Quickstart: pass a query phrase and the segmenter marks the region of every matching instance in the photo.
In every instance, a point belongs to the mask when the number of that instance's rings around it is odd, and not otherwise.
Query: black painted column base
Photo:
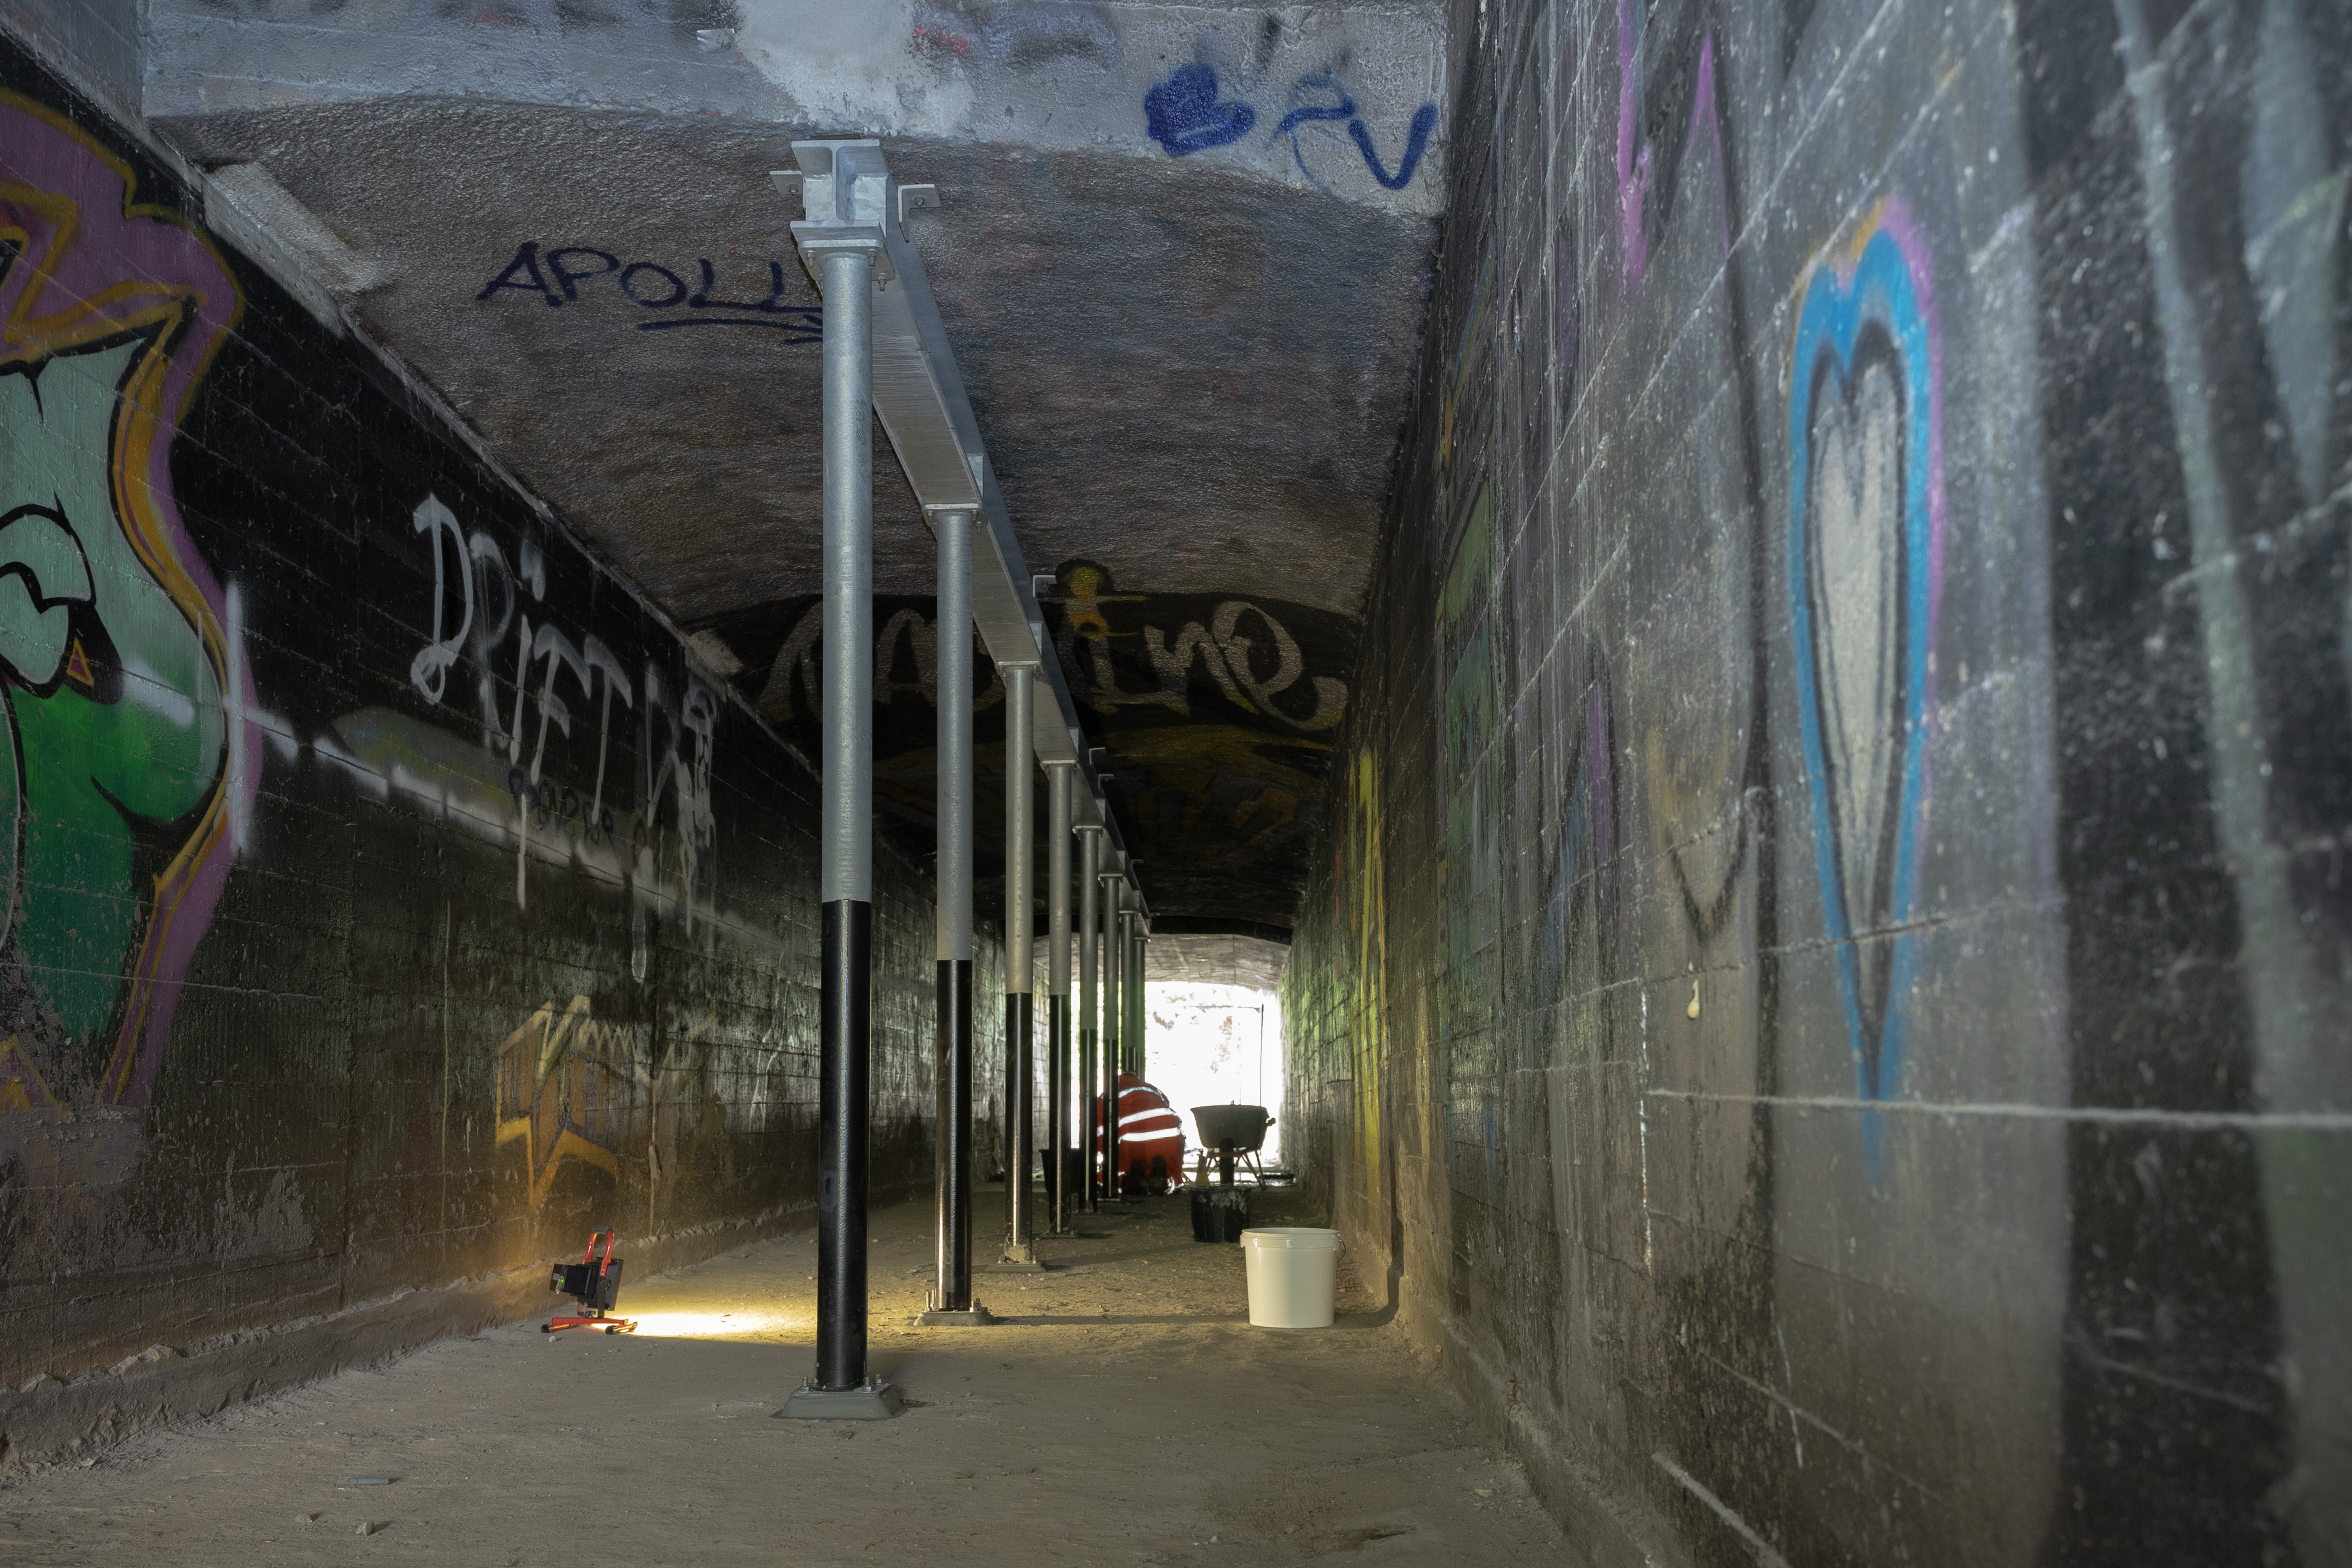
[[[1008,1220],[1006,1237],[999,1265],[1032,1268],[1036,1267],[1033,1238],[1032,1170],[1035,1156],[1033,1119],[1034,1069],[1034,994],[1023,992],[1006,994],[1007,1095],[1004,1123]]]
[[[870,1391],[866,1369],[868,1332],[867,1267],[868,1122],[871,1025],[871,905],[845,900],[824,903],[821,912],[821,1023],[817,1361],[810,1392],[858,1394]]]
[[[1069,1117],[1070,1060],[1070,1002],[1066,994],[1054,994],[1048,999],[1048,1135],[1045,1151],[1049,1235],[1061,1236],[1069,1232],[1072,1195],[1066,1177]]]
[[[1105,1097],[1104,1137],[1106,1147],[1105,1168],[1105,1193],[1107,1201],[1117,1203],[1130,1201],[1124,1190],[1120,1162],[1122,1141],[1119,1132],[1120,1104],[1123,1100],[1123,1089],[1118,1086],[1118,1079],[1126,1074],[1121,1070],[1108,1073]],[[1116,1060],[1116,1042],[1106,1042],[1107,1071],[1110,1060]]]
[[[1101,1154],[1094,1103],[1097,1089],[1096,1032],[1090,1028],[1079,1029],[1079,1068],[1076,1100],[1082,1152],[1080,1194],[1083,1206],[1089,1212],[1100,1211],[1100,1175],[1097,1166]]]
[[[935,1068],[937,1079],[937,1279],[931,1300],[941,1311],[962,1312],[972,1308],[971,1240],[972,1205],[971,1146],[972,962],[965,960],[939,960],[936,968]]]

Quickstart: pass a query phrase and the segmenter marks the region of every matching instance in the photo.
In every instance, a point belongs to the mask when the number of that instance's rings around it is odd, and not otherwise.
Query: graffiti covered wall
[[[1162,933],[1219,931],[1286,939],[1288,903],[1303,879],[1328,789],[1332,742],[1349,703],[1347,652],[1359,630],[1350,617],[1278,599],[1132,591],[1096,561],[1064,562],[1040,600],[1088,742],[1107,753],[1108,793],[1129,850],[1149,866],[1156,929]],[[929,847],[936,763],[938,630],[933,597],[877,596],[874,692],[877,801],[912,854]],[[810,595],[737,613],[706,627],[740,662],[736,689],[786,735],[813,749],[820,735],[821,600]],[[978,866],[983,907],[1000,907],[1003,869],[1003,684],[982,649],[976,654],[975,731]]]
[[[9,919],[0,958],[0,1384],[15,1390],[0,1447],[39,1439],[43,1389],[64,1401],[105,1366],[152,1344],[197,1360],[237,1334],[257,1358],[230,1381],[247,1388],[315,1366],[262,1331],[310,1320],[362,1349],[520,1310],[545,1290],[532,1266],[614,1225],[641,1268],[686,1258],[814,1215],[814,782],[808,766],[661,619],[488,465],[372,350],[329,331],[202,226],[196,193],[20,56],[0,46],[0,854]],[[875,1175],[877,1194],[920,1190],[929,1180],[930,918],[928,873],[887,853],[878,858]]]
[[[1370,1279],[1389,1260],[1408,1317],[1439,1344],[1596,1561],[1657,1552],[1707,1563],[2339,1563],[2350,1540],[2352,1051],[2347,1046],[2347,495],[2352,28],[2319,4],[1714,5],[1455,5],[1449,215],[1423,373],[1346,721],[1330,734],[1335,786],[1286,983],[1294,1054],[1285,1138],[1313,1155]]]

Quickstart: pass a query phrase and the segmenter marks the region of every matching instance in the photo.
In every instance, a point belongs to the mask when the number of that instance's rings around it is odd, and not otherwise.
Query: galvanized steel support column
[[[1085,1156],[1083,1163],[1085,1204],[1089,1210],[1098,1210],[1100,1199],[1097,1165],[1101,1145],[1093,1107],[1099,1082],[1097,1066],[1099,1034],[1097,1001],[1097,955],[1100,867],[1107,830],[1097,824],[1078,827],[1081,843],[1077,942],[1079,964],[1077,1023],[1078,1043],[1077,1111]]]
[[[1115,888],[1106,935],[1107,1007],[1117,1016],[1106,1022],[1116,1072],[1123,1075],[1130,1069],[1126,1047],[1129,1025],[1127,996],[1129,978],[1126,948],[1128,923],[1124,902],[1128,893],[1123,883]]]
[[[818,278],[823,300],[824,695],[821,752],[820,874],[821,929],[817,1332],[815,1373],[776,1414],[795,1418],[881,1418],[899,1412],[896,1390],[866,1376],[868,1120],[872,998],[872,321],[883,230],[864,215],[887,200],[888,176],[877,149],[816,142],[793,146],[807,182],[805,218],[792,228]]]
[[[1005,908],[1004,938],[1006,1000],[1005,1156],[1009,1219],[1003,1262],[1021,1266],[1035,1263],[1030,1215],[1034,1086],[1034,665],[1005,666]]]
[[[1149,1013],[1146,988],[1146,949],[1149,938],[1145,921],[1139,910],[1131,919],[1129,981],[1127,989],[1129,1026],[1127,1031],[1129,1070],[1139,1077],[1147,1077],[1146,1043],[1146,1024]]]
[[[1066,1180],[1070,1087],[1070,942],[1071,811],[1075,761],[1045,763],[1048,784],[1048,1028],[1047,1161],[1050,1233],[1058,1236],[1069,1230],[1070,1195]]]
[[[1109,872],[1101,878],[1104,891],[1102,1064],[1104,1102],[1105,1190],[1107,1198],[1116,1200],[1122,1195],[1118,1164],[1119,1149],[1119,1078],[1123,1064],[1120,1043],[1123,1016],[1119,1008],[1124,968],[1119,944],[1125,884],[1123,872]]]
[[[871,255],[839,249],[824,254],[824,639],[826,651],[823,726],[820,1226],[816,1388],[824,1392],[856,1388],[864,1383],[867,1339],[866,1202],[871,1000],[872,585]]]
[[[1143,1021],[1150,1011],[1143,1001],[1143,913],[1139,910],[1127,917],[1127,1070],[1143,1078]]]
[[[945,509],[933,517],[938,539],[937,715],[936,1100],[937,1279],[929,1310],[952,1322],[976,1311],[971,1291],[972,876],[973,635],[971,606],[972,513]]]

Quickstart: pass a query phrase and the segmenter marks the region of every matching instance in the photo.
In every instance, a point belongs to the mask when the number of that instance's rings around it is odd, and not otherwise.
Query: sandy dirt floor
[[[436,1344],[390,1363],[124,1442],[92,1463],[21,1473],[0,1491],[0,1563],[50,1563],[656,1565],[869,1563],[918,1556],[941,1564],[1530,1564],[1564,1561],[1557,1532],[1514,1465],[1480,1442],[1343,1263],[1340,1321],[1324,1331],[1248,1327],[1242,1249],[1193,1243],[1181,1198],[1082,1217],[1083,1238],[1040,1239],[1048,1274],[981,1274],[975,1293],[1009,1323],[986,1329],[919,1329],[933,1247],[929,1205],[894,1207],[873,1221],[871,1368],[901,1386],[911,1407],[887,1423],[814,1423],[769,1418],[813,1366],[814,1241],[804,1233],[624,1287],[621,1306],[644,1324],[639,1335],[542,1334],[534,1321]],[[994,1256],[1002,1189],[982,1191],[979,1256]],[[1313,1223],[1263,1194],[1256,1223]]]

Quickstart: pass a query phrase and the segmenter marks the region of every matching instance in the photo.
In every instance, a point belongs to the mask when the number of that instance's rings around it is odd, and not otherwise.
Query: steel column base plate
[[[805,1383],[789,1397],[772,1418],[819,1420],[882,1420],[895,1417],[902,1413],[902,1399],[895,1385],[870,1376],[863,1385],[842,1390],[822,1390]]]
[[[976,1302],[967,1310],[948,1310],[933,1308],[925,1310],[917,1321],[922,1327],[955,1326],[974,1327],[993,1325],[998,1321],[982,1305]]]
[[[992,1264],[980,1266],[976,1271],[993,1274],[1014,1273],[1040,1273],[1047,1271],[1049,1266],[1033,1258],[1024,1259],[1007,1254]]]

